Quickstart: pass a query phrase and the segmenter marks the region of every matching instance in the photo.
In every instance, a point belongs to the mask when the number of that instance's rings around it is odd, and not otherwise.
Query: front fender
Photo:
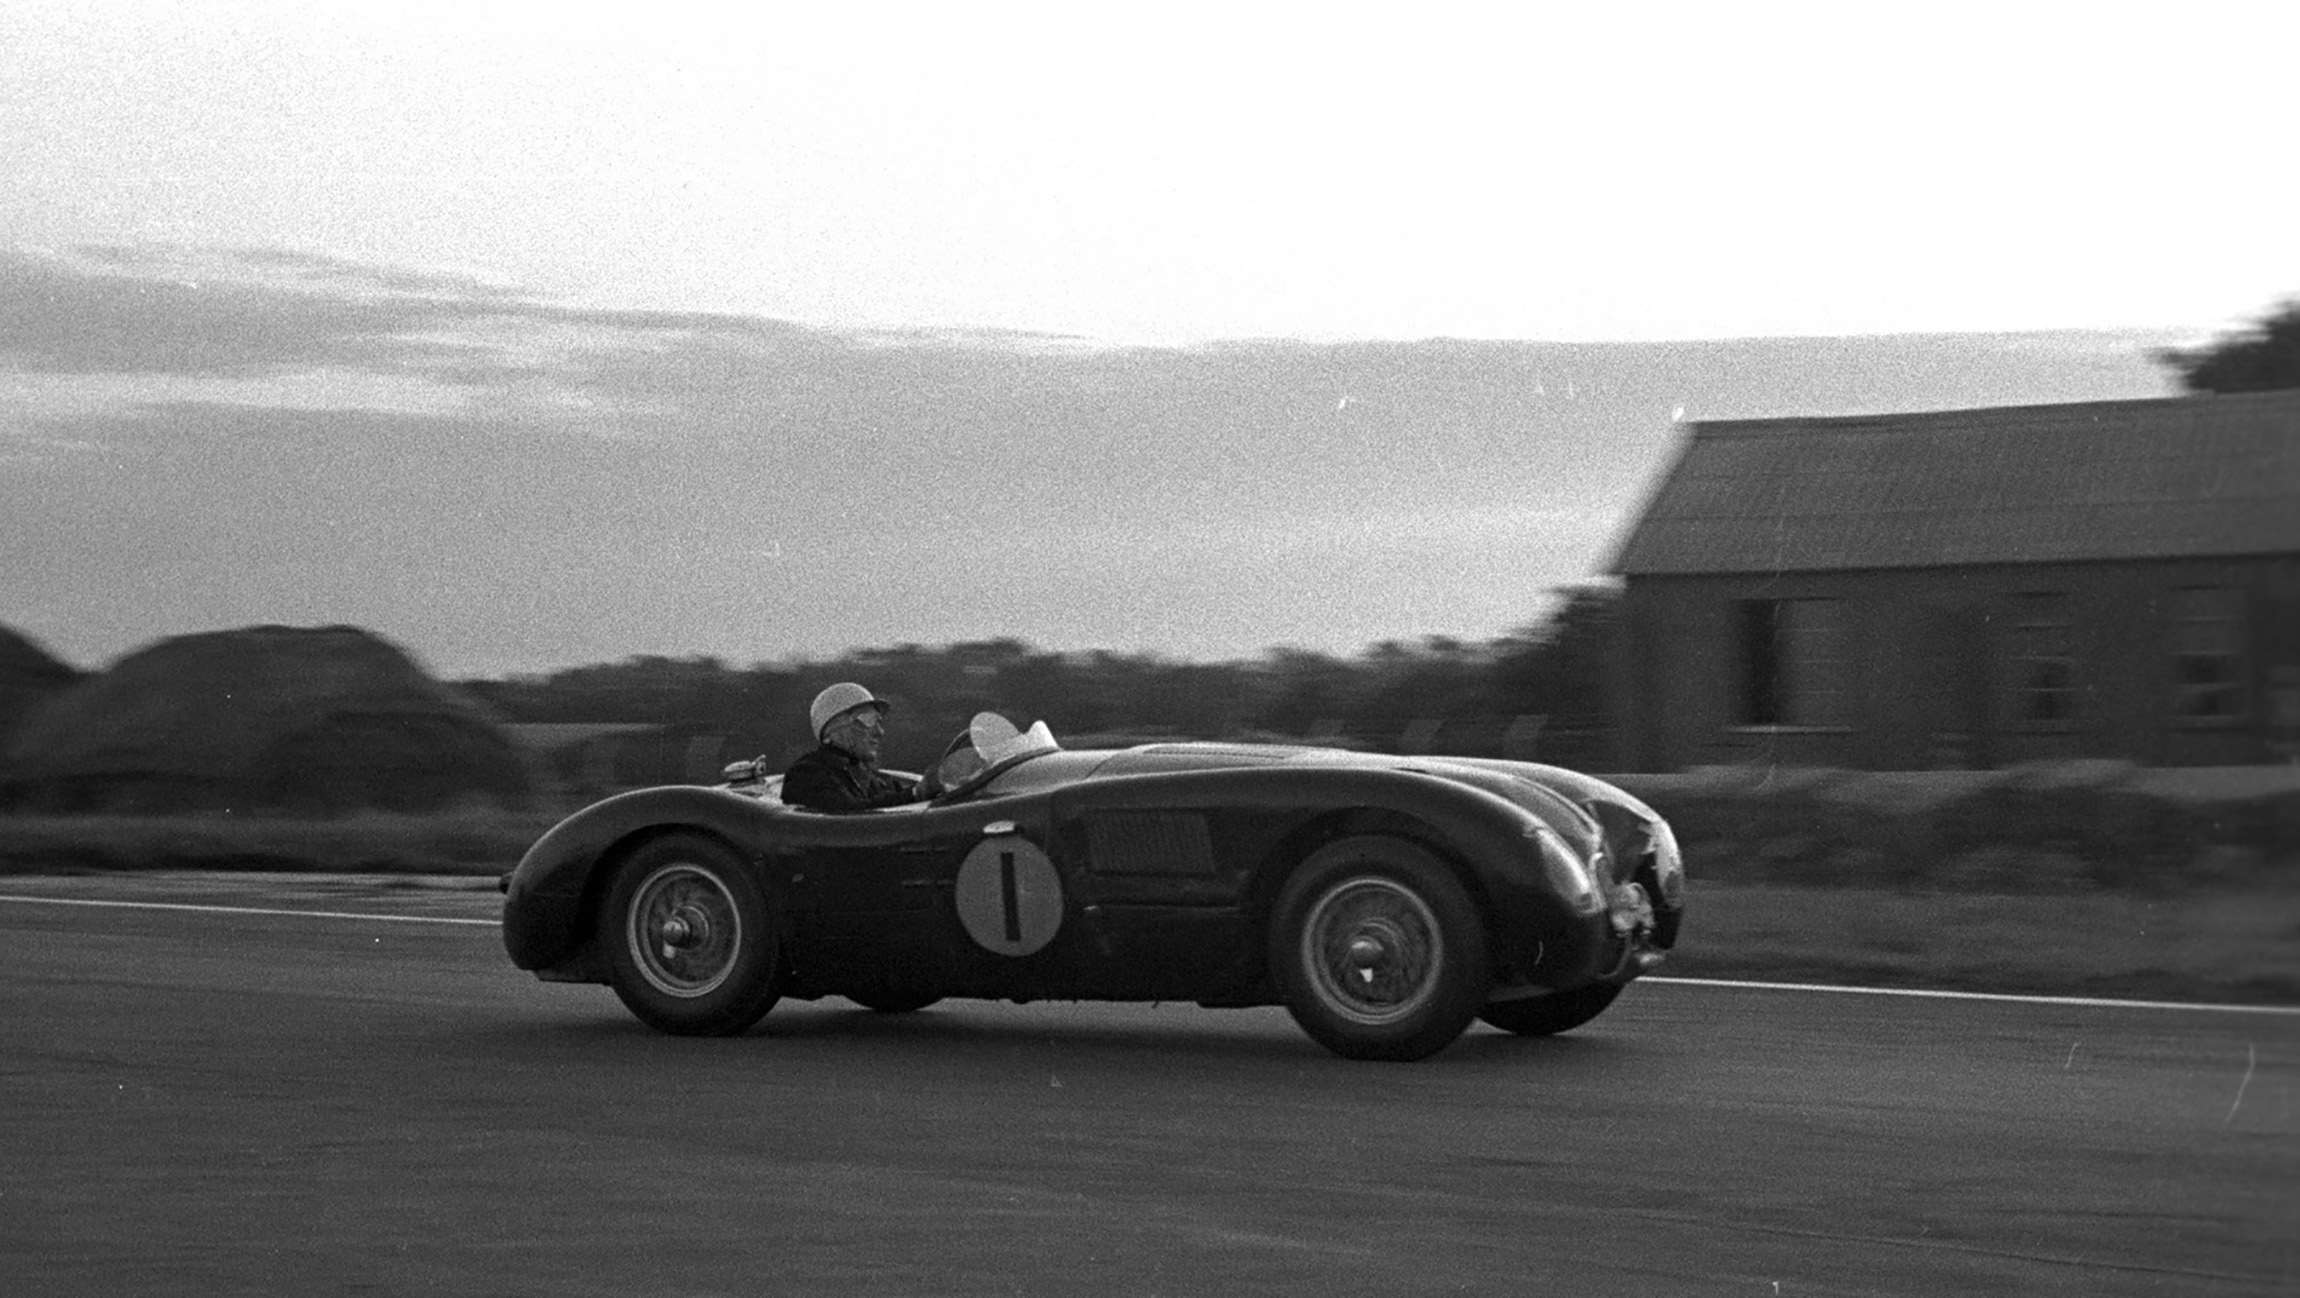
[[[1584,809],[1599,823],[1608,841],[1619,882],[1639,882],[1647,889],[1656,911],[1655,942],[1663,950],[1674,946],[1686,909],[1686,867],[1680,845],[1668,820],[1646,802],[1607,780],[1561,767],[1493,759],[1456,758],[1454,763],[1511,774],[1537,783]]]
[[[1286,764],[1237,769],[1097,777],[1056,795],[1057,820],[1072,821],[1088,811],[1170,808],[1267,812],[1270,819],[1326,826],[1337,832],[1403,832],[1464,869],[1467,882],[1482,899],[1496,964],[1521,973],[1536,969],[1561,985],[1590,977],[1606,935],[1605,900],[1592,863],[1600,841],[1598,824],[1572,803],[1537,788],[1503,797],[1504,782],[1490,774],[1471,780],[1432,761],[1427,769],[1368,762],[1309,766]],[[1263,880],[1258,893],[1268,898],[1308,845],[1289,838],[1253,867]]]
[[[691,829],[721,836],[748,859],[762,856],[769,813],[756,799],[719,787],[669,786],[624,792],[577,811],[550,829],[529,848],[506,881],[502,931],[505,948],[516,968],[540,971],[564,964],[580,952],[591,936],[584,904],[602,867],[627,843],[666,830]]]

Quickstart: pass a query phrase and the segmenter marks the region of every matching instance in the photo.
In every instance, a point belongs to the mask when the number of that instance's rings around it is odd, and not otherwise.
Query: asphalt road
[[[508,967],[491,926],[435,921],[492,914],[492,896],[426,894],[356,900],[296,895],[255,904],[433,915],[423,922],[0,902],[0,1294],[648,1294],[879,1293],[2300,1294],[2300,1017],[1641,985],[1589,1029],[1552,1041],[1523,1041],[1481,1028],[1422,1065],[1351,1065],[1319,1051],[1279,1012],[1138,1006],[946,1004],[907,1018],[876,1017],[837,1001],[783,1005],[740,1040],[672,1040],[639,1027],[604,989],[542,985]],[[102,895],[75,881],[6,881],[5,894]]]

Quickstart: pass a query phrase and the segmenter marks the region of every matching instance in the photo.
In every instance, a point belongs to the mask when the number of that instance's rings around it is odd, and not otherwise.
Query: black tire
[[[1565,1032],[1590,1022],[1611,1005],[1623,989],[1623,984],[1595,984],[1541,997],[1490,1003],[1477,1016],[1490,1025],[1519,1035],[1544,1036]]]
[[[599,916],[597,934],[616,994],[638,1018],[661,1031],[681,1035],[734,1035],[754,1025],[779,999],[781,946],[774,909],[750,870],[721,842],[699,834],[681,833],[654,839],[620,863]]]
[[[1486,933],[1477,908],[1456,876],[1425,849],[1399,839],[1369,836],[1338,840],[1314,852],[1295,868],[1278,895],[1268,940],[1269,967],[1285,1004],[1303,1031],[1340,1057],[1363,1060],[1410,1061],[1429,1057],[1455,1040],[1469,1025],[1490,987]]]
[[[872,1012],[885,1015],[896,1015],[913,1013],[935,1004],[942,998],[938,995],[920,993],[906,994],[891,992],[880,992],[860,995],[849,994],[849,999]]]

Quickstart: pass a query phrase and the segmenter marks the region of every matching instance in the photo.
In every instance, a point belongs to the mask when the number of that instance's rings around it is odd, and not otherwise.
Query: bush
[[[269,871],[435,875],[483,875],[507,871],[555,819],[549,814],[505,811],[470,805],[438,816],[372,812],[329,818],[228,815],[56,817],[19,815],[0,819],[0,874],[50,874],[138,870]]]
[[[1671,819],[1695,876],[1731,882],[1879,886],[2054,894],[2091,889],[2156,893],[2230,880],[2261,886],[2300,886],[2300,768],[2150,771],[2115,762],[2074,762],[1997,771],[1887,773],[1716,767],[1677,775],[1625,775],[1611,778]]]

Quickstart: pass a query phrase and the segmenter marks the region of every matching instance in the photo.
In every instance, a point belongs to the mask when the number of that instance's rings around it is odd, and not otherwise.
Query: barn
[[[1992,768],[2039,761],[2102,757],[2153,766],[2246,765],[2300,761],[2300,392],[2278,392],[1844,417],[1705,422],[1689,425],[1675,459],[1618,551],[1612,570],[1623,580],[1622,643],[1612,678],[1621,770],[1649,771],[1750,763],[1877,769]]]

